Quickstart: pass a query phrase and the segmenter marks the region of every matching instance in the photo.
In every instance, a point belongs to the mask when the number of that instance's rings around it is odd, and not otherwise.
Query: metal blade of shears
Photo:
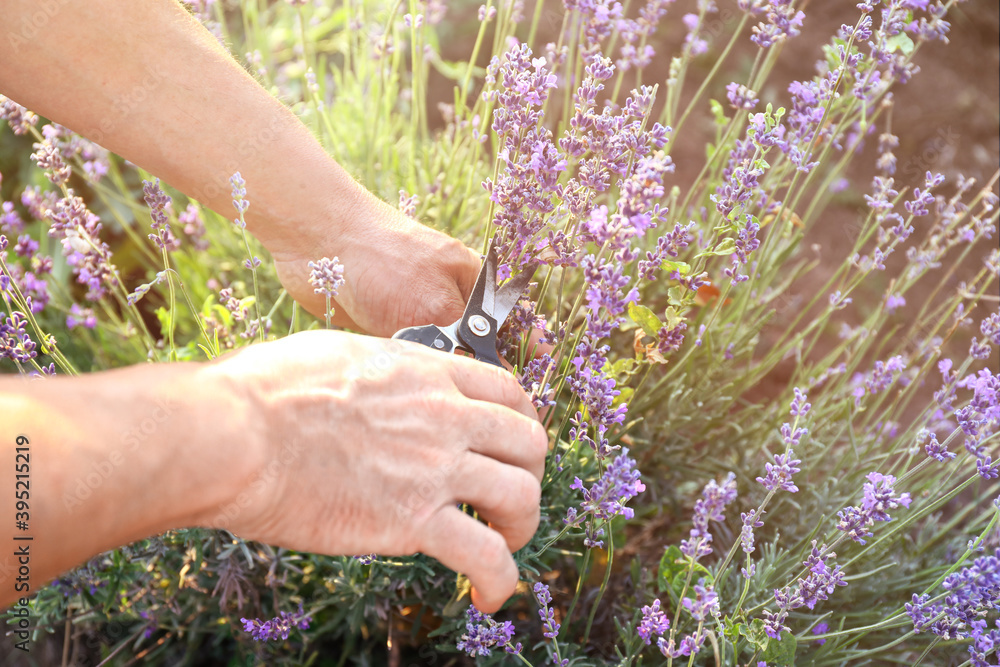
[[[492,315],[497,322],[498,326],[502,326],[512,309],[522,297],[538,266],[538,262],[531,262],[517,275],[504,284],[495,295]]]

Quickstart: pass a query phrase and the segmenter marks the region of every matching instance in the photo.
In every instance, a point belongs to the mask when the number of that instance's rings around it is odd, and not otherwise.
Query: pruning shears
[[[532,262],[520,273],[510,279],[498,288],[497,283],[497,270],[498,258],[494,238],[487,251],[478,278],[462,317],[451,325],[440,327],[433,324],[409,327],[397,331],[391,338],[416,342],[444,352],[453,353],[460,350],[470,354],[480,361],[503,367],[497,351],[497,333],[527,287],[537,268],[537,262]]]

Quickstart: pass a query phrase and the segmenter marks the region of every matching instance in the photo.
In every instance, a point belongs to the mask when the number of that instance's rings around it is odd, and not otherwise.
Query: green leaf
[[[665,318],[667,326],[672,329],[676,328],[684,319],[681,315],[677,313],[676,309],[672,307],[668,307],[665,312]]]
[[[744,623],[738,623],[733,619],[726,615],[723,620],[723,635],[732,642],[735,642],[743,632],[742,629],[746,627]]]
[[[661,267],[663,270],[669,272],[676,271],[682,275],[687,275],[691,269],[690,265],[684,262],[673,260],[663,260]]]
[[[724,126],[728,124],[729,119],[726,117],[723,105],[718,101],[713,98],[710,102],[710,107],[715,119],[715,123],[720,126]]]
[[[656,336],[658,331],[663,327],[662,323],[652,310],[644,306],[630,302],[628,309],[630,319],[642,328],[645,333],[650,336]]]
[[[680,307],[684,307],[686,303],[685,296],[691,291],[679,286],[675,286],[667,289],[667,296],[668,302],[671,306]]]
[[[763,622],[759,619],[754,619],[749,626],[740,623],[739,630],[740,635],[746,638],[750,644],[759,650],[765,650],[768,646],[771,640],[766,633]]]
[[[665,552],[661,559],[659,566],[657,580],[658,590],[661,592],[666,591],[677,575],[686,573],[688,564],[688,560],[676,545],[671,545]]]
[[[613,406],[617,406],[623,403],[628,403],[632,398],[635,392],[634,388],[628,386],[620,388],[620,394],[613,399]]]
[[[793,665],[797,646],[797,641],[794,635],[790,632],[783,632],[780,640],[769,638],[767,649],[763,652],[762,657],[767,664],[776,667],[785,667]]]
[[[658,589],[662,592],[667,590],[671,590],[675,599],[679,599],[681,594],[688,579],[688,573],[689,569],[693,571],[691,578],[692,584],[704,579],[706,584],[710,585],[714,584],[714,578],[710,571],[703,566],[684,555],[677,546],[671,545],[665,552],[660,562],[657,580]]]
[[[714,249],[702,251],[697,257],[710,256],[714,255],[719,256],[727,256],[732,254],[736,250],[735,240],[731,238],[726,238],[721,241]]]
[[[890,52],[894,52],[898,49],[905,55],[911,54],[914,48],[914,43],[910,37],[902,31],[896,35],[892,36],[887,39],[887,47]]]
[[[639,362],[635,359],[631,357],[626,357],[609,364],[610,368],[610,374],[616,378],[627,378],[635,374],[639,369]]]

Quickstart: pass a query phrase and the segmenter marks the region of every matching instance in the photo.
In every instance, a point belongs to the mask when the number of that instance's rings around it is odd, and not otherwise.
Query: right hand
[[[241,510],[223,526],[242,537],[304,551],[343,555],[365,554],[406,555],[421,551],[471,579],[473,603],[483,612],[495,612],[514,591],[519,577],[511,553],[528,543],[538,526],[541,479],[548,438],[526,394],[510,373],[467,357],[445,354],[413,343],[328,331],[312,331],[242,349],[219,359],[209,369],[232,394],[244,398],[246,453],[255,452],[261,476],[232,481],[230,497],[239,498]],[[458,503],[469,503],[490,525],[485,525],[458,509]],[[220,524],[209,512],[195,521],[203,525]]]

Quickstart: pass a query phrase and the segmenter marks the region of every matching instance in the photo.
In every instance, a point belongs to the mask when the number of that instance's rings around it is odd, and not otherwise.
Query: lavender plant
[[[782,47],[809,26],[805,4],[787,0],[698,1],[687,15],[670,1],[489,2],[478,8],[417,1],[406,3],[189,3],[193,12],[302,118],[346,167],[382,198],[399,198],[401,210],[477,245],[497,236],[503,277],[539,261],[538,283],[509,319],[501,346],[551,434],[539,532],[516,556],[525,586],[495,619],[468,608],[468,583],[427,558],[325,557],[246,542],[225,531],[181,530],[104,555],[37,594],[38,634],[74,624],[98,637],[109,620],[130,629],[109,650],[142,661],[170,663],[191,651],[257,657],[271,664],[300,664],[331,653],[370,656],[409,651],[426,663],[442,652],[531,664],[836,665],[874,663],[995,665],[1000,638],[1000,505],[997,203],[997,173],[983,184],[927,171],[912,183],[898,172],[900,138],[892,134],[893,90],[916,76],[923,44],[947,40],[953,3],[916,0],[846,3],[855,17],[819,49],[812,79],[775,81]],[[0,349],[5,369],[30,374],[74,373],[136,362],[211,358],[228,349],[323,324],[298,314],[241,222],[255,185],[232,177],[236,224],[174,196],[111,154],[5,99],[0,111],[15,137],[31,142],[29,178],[7,176],[0,220]],[[863,210],[841,262],[819,277],[805,240],[844,196],[853,196]],[[329,304],[344,280],[339,260],[316,257],[312,282]],[[441,42],[472,26],[464,62],[448,61]],[[453,83],[451,101],[432,106],[432,71]],[[672,53],[660,36],[671,23],[685,28]],[[875,175],[869,182],[847,180],[866,159]],[[704,146],[704,158],[690,158],[689,143]]]

